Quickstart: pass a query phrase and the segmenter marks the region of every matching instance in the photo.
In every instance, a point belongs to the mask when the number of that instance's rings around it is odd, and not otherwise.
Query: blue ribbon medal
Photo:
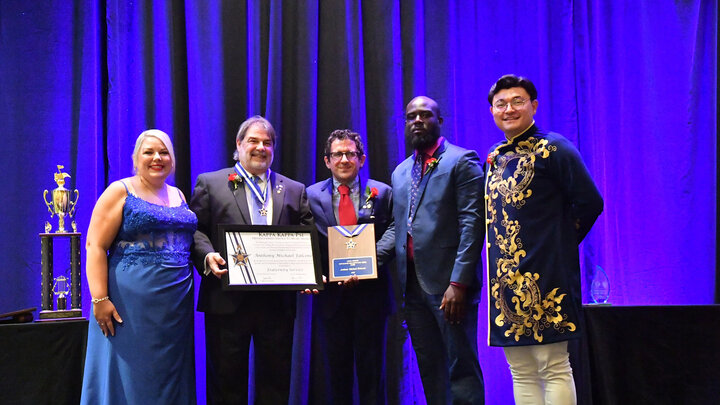
[[[267,199],[269,184],[264,188],[266,189],[261,192],[260,186],[253,181],[251,175],[237,162],[234,167],[237,173],[245,179],[246,183],[250,188],[260,207],[259,212],[262,217],[267,216],[267,210],[265,207]],[[269,183],[270,173],[270,169],[269,168],[266,174],[266,178]]]
[[[352,238],[362,233],[368,224],[362,224],[357,226],[352,232],[343,226],[335,226],[334,228],[338,230],[339,233],[348,238],[351,238],[346,243],[346,249],[353,249],[358,245]]]

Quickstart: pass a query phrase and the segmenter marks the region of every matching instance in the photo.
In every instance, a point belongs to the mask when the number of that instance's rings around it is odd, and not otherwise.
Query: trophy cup
[[[65,167],[57,164],[58,172],[53,175],[58,187],[52,191],[52,202],[47,201],[48,190],[44,190],[43,199],[50,212],[51,216],[58,215],[58,230],[52,234],[50,223],[46,221],[44,227],[45,232],[39,234],[41,241],[42,263],[42,278],[41,282],[42,306],[39,316],[39,321],[57,320],[82,317],[80,294],[80,236],[75,221],[72,221],[72,232],[68,232],[65,228],[65,219],[73,217],[79,193],[74,189],[75,199],[71,201],[71,192],[64,187],[65,179],[71,177],[61,170]],[[55,238],[70,238],[70,286],[67,277],[62,276],[53,279],[53,242]],[[67,296],[69,292],[71,297],[71,309],[67,310]],[[54,307],[53,296],[57,296],[57,311]]]
[[[63,166],[57,164],[58,172],[54,174],[54,179],[58,186],[58,187],[52,190],[52,202],[48,202],[46,197],[48,193],[48,190],[44,190],[43,199],[52,217],[54,214],[58,214],[58,233],[65,233],[65,216],[71,217],[74,213],[79,194],[77,189],[74,190],[75,196],[75,200],[71,201],[71,192],[64,187],[66,177],[71,177],[66,173],[62,172]]]

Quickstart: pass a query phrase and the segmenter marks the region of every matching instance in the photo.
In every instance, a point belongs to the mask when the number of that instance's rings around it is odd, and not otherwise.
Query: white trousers
[[[556,343],[503,348],[513,379],[513,392],[516,405],[576,405],[576,391],[567,349],[567,341]]]

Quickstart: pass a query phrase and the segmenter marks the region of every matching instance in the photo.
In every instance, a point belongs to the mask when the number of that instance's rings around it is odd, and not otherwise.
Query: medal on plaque
[[[337,226],[328,228],[329,281],[342,281],[356,275],[359,279],[373,279],[377,277],[376,245],[374,223],[351,226]]]
[[[54,174],[54,179],[58,187],[52,190],[52,201],[47,201],[48,190],[44,190],[43,199],[52,217],[58,215],[58,229],[53,234],[51,224],[46,221],[44,225],[44,233],[40,233],[42,258],[41,293],[42,309],[39,315],[39,321],[57,320],[82,317],[80,291],[81,293],[80,268],[80,234],[77,230],[77,226],[74,219],[71,224],[72,232],[68,232],[65,228],[65,218],[70,219],[74,214],[79,193],[76,189],[73,193],[64,187],[65,179],[71,176],[63,172],[64,166],[57,164],[58,172]],[[53,250],[54,242],[57,238],[62,239],[70,238],[70,284],[65,274],[53,278]],[[67,309],[67,294],[71,296],[70,309]],[[70,198],[74,193],[74,201]]]

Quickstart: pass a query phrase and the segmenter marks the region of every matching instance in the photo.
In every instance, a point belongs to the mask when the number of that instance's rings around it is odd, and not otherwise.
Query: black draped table
[[[699,305],[695,306],[585,306],[586,340],[580,343],[579,354],[574,352],[573,366],[581,381],[577,381],[580,404],[586,403],[594,405],[634,404],[671,405],[720,404],[720,305]]]
[[[88,320],[74,320],[0,325],[0,404],[79,404],[80,397],[88,326]]]
[[[578,404],[583,405],[667,404],[671,405],[720,404],[720,305],[701,306],[584,306],[586,329],[585,339],[574,342],[569,346],[578,389]],[[88,320],[0,325],[0,404],[75,404],[79,403],[87,336]]]

